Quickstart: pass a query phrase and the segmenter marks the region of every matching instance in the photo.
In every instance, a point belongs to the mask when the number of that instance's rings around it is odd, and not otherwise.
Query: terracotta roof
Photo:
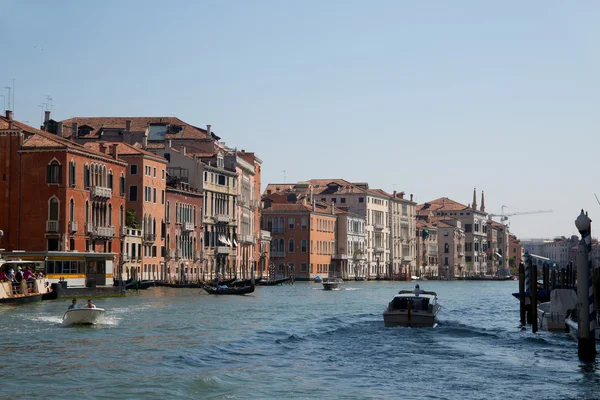
[[[167,163],[167,160],[160,156],[145,150],[139,147],[125,143],[121,142],[108,142],[100,141],[98,142],[91,142],[84,145],[86,148],[94,150],[101,153],[100,148],[101,144],[104,144],[109,150],[112,145],[116,144],[119,156],[124,155],[144,155],[153,157],[161,160]]]
[[[271,206],[262,210],[262,214],[263,213],[282,211],[300,211],[307,212],[312,211],[312,207],[307,205],[296,203],[272,203]]]
[[[385,197],[394,198],[394,196],[393,195],[388,193],[381,189],[370,189],[367,191],[376,195],[385,196]]]
[[[430,223],[426,222],[422,220],[417,220],[416,225],[417,228],[420,229],[426,229],[424,228],[431,229],[436,229],[436,226]]]
[[[454,211],[463,210],[469,210],[476,211],[463,204],[457,202],[446,197],[444,197],[434,200],[416,206],[418,211],[431,211],[442,210],[446,211],[450,210]]]
[[[38,129],[16,120],[10,120],[0,115],[0,129],[10,129],[11,124],[13,129],[20,129],[28,133],[48,133]]]
[[[86,125],[93,128],[87,137],[96,138],[102,129],[111,129],[126,130],[126,121],[131,121],[130,132],[145,132],[150,124],[164,124],[175,127],[179,127],[182,129],[176,132],[168,130],[164,139],[204,139],[208,136],[206,130],[187,123],[175,117],[76,117],[60,121],[63,123],[62,134],[65,137],[70,137],[72,133],[72,123],[77,122],[79,127]],[[216,140],[221,139],[213,133],[212,135]]]

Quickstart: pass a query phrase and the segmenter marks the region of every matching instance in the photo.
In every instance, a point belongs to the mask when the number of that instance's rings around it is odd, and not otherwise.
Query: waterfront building
[[[498,222],[488,219],[487,229],[488,239],[486,248],[487,258],[488,261],[486,275],[493,276],[505,276],[509,274],[508,256],[509,254],[509,231],[507,226]]]
[[[333,204],[329,205],[323,202],[311,201],[305,196],[299,196],[291,191],[285,191],[263,196],[262,229],[271,232],[270,257],[272,263],[269,267],[269,277],[273,279],[288,276],[292,273],[297,280],[313,280],[316,276],[341,275],[341,264],[336,271],[332,258],[336,250],[336,230],[337,210]]]
[[[336,276],[347,280],[366,276],[365,263],[366,241],[365,218],[357,214],[351,213],[341,207],[336,209],[337,219],[335,233],[337,247],[332,259],[334,266],[334,271],[339,272]]]
[[[465,256],[464,250],[465,242],[465,233],[460,220],[448,218],[439,220],[436,223],[438,231],[438,250],[439,258],[437,274],[441,279],[454,279],[463,277],[463,271],[466,271]]]
[[[121,244],[120,234],[125,218],[125,177],[127,164],[120,156],[116,146],[106,146],[99,150],[90,149],[51,133],[36,129],[12,119],[12,112],[7,111],[5,117],[0,117],[0,201],[4,206],[0,208],[0,229],[4,230],[3,246],[7,251],[26,250],[52,262],[52,269],[46,269],[50,279],[68,278],[74,283],[104,284],[113,278],[113,265],[120,264]],[[51,121],[47,112],[46,120]]]
[[[409,270],[410,276],[426,277],[431,278],[435,277],[438,272],[439,253],[438,236],[438,228],[431,222],[425,219],[419,218],[416,223],[416,267]]]
[[[288,189],[300,193],[308,193],[309,198],[329,204],[333,202],[334,206],[346,207],[349,212],[362,216],[365,220],[366,244],[366,261],[365,265],[367,278],[385,277],[390,265],[390,245],[389,208],[390,194],[383,194],[381,190],[370,190],[368,183],[352,183],[342,179],[314,179],[298,184],[269,184],[264,192],[267,195]]]
[[[464,205],[448,198],[444,197],[421,204],[417,206],[417,212],[419,216],[427,217],[432,221],[449,217],[455,219],[460,220],[464,228],[465,236],[465,259],[466,269],[465,276],[481,276],[485,274],[487,270],[487,257],[486,253],[487,243],[487,213],[485,212],[484,197],[482,192],[482,204],[480,209],[477,210],[476,193],[474,189],[473,198],[473,203],[469,205]]]
[[[389,203],[389,209],[388,213],[390,221],[390,256],[392,269],[389,276],[404,278],[409,276],[409,271],[411,267],[417,265],[416,260],[416,252],[415,248],[416,244],[416,204],[413,200],[413,194],[410,195],[410,200],[404,198],[405,193],[394,191]]]
[[[167,160],[143,149],[138,145],[132,145],[121,142],[90,141],[83,145],[87,148],[102,152],[106,147],[116,148],[121,156],[128,164],[127,173],[127,201],[126,206],[128,227],[142,230],[143,236],[141,279],[146,280],[158,279],[163,280],[166,276],[164,261],[164,234],[166,191],[166,174]]]
[[[117,279],[123,279],[125,280],[132,279],[140,280],[142,268],[142,257],[143,233],[141,229],[128,228],[125,224],[122,228],[122,251],[121,262],[118,268],[115,272]]]
[[[516,269],[522,261],[524,254],[524,250],[523,246],[518,238],[514,235],[510,234],[509,237],[509,249],[510,253],[509,260],[509,265],[513,273],[518,272]]]
[[[202,192],[190,186],[184,176],[167,174],[165,222],[165,253],[166,271],[165,280],[179,282],[205,280],[208,272],[203,257],[203,226],[202,222],[203,196]]]

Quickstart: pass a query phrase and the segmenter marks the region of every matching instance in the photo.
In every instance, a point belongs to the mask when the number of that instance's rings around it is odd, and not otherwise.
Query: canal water
[[[436,291],[443,307],[439,315],[439,326],[433,329],[389,328],[383,327],[382,312],[395,293],[402,289],[413,289],[411,282],[348,282],[344,291],[323,291],[320,284],[298,282],[293,286],[259,287],[254,294],[245,296],[211,296],[194,289],[153,288],[146,291],[130,292],[126,298],[95,299],[95,305],[107,309],[104,324],[92,327],[62,327],[60,318],[71,301],[64,299],[17,307],[0,305],[0,399],[30,398],[243,399],[319,398],[340,399],[598,399],[600,395],[600,375],[595,366],[578,362],[576,343],[565,334],[533,333],[520,329],[517,302],[510,294],[518,289],[516,282],[421,282],[422,289]]]

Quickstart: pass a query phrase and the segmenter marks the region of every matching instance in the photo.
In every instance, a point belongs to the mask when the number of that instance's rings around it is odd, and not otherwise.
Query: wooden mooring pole
[[[595,334],[595,323],[594,294],[592,278],[591,241],[591,220],[583,210],[574,223],[581,235],[581,239],[579,245],[577,259],[577,292],[579,303],[581,307],[578,311],[578,329],[579,333],[578,344],[578,354],[581,359],[587,361],[593,361],[596,355]]]
[[[526,316],[525,293],[525,267],[522,261],[519,265],[519,291],[520,313],[520,321],[523,326],[526,325]]]
[[[538,269],[537,265],[532,265],[531,270],[531,301],[530,308],[531,306],[530,312],[531,316],[532,332],[535,333],[538,331],[537,308],[537,291]],[[530,264],[532,261],[530,257]]]

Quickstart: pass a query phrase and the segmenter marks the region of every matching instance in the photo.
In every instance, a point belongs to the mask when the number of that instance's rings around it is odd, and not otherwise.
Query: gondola
[[[157,282],[156,282],[156,286],[164,287],[177,288],[202,288],[203,284],[198,282],[180,283]]]
[[[240,287],[218,288],[205,285],[203,288],[206,292],[212,295],[242,295],[251,293],[255,291],[255,285]]]
[[[132,280],[126,282],[125,287],[126,290],[144,290],[149,288],[155,286],[155,282],[153,281],[142,281]]]
[[[248,279],[244,280],[237,280],[229,284],[228,286],[239,287],[251,286],[252,284],[252,279]]]
[[[257,282],[258,285],[263,286],[271,286],[280,285],[287,282],[291,280],[291,277],[275,280],[261,280]]]

